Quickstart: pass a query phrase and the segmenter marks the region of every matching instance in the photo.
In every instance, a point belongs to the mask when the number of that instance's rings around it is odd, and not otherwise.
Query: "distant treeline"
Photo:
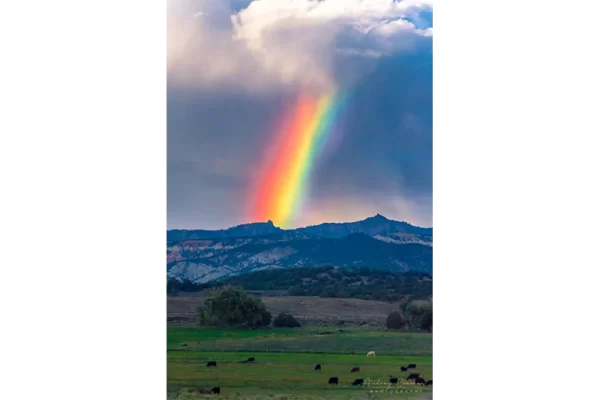
[[[167,288],[168,294],[175,294],[179,292],[193,292],[205,289],[229,285],[242,287],[247,291],[286,291],[289,296],[315,296],[331,298],[354,298],[370,300],[397,301],[408,298],[415,299],[429,299],[432,295],[432,280],[431,275],[421,272],[394,273],[365,268],[307,267],[303,268],[266,270],[238,276],[223,280],[200,284],[172,279],[168,281]]]
[[[192,281],[185,279],[187,280],[179,281],[181,280],[171,278],[167,282],[167,294],[172,295],[183,292],[197,292],[203,289],[200,284],[193,283]]]

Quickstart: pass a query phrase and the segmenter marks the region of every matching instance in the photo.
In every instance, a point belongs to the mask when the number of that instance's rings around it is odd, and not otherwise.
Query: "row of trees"
[[[411,301],[407,300],[402,300],[399,305],[399,310],[391,313],[387,316],[386,326],[390,329],[415,330],[423,330],[428,332],[432,332],[433,316],[432,302],[430,301],[415,300]]]
[[[409,296],[413,299],[428,299],[432,293],[432,280],[430,275],[422,272],[407,272],[399,274],[366,268],[305,267],[285,270],[280,269],[259,271],[230,278],[224,281],[216,281],[200,284],[193,283],[187,280],[181,281],[170,279],[167,285],[167,291],[169,295],[174,295],[180,292],[190,292],[229,285],[239,286],[247,290],[285,291],[288,295],[297,296],[315,296],[331,298],[356,298],[368,300],[377,300],[394,302],[399,301],[405,296]]]
[[[201,290],[201,286],[193,282],[188,279],[182,280],[181,281],[177,279],[172,278],[167,280],[167,295],[174,295],[181,292],[196,292]]]
[[[349,268],[337,269],[331,268],[323,268],[318,272],[313,268],[313,274],[304,279],[295,279],[289,287],[288,295],[299,296],[315,296],[331,298],[353,298],[394,302],[399,301],[407,295],[412,298],[427,299],[432,293],[432,280],[429,274],[419,272],[395,273],[364,268]],[[291,275],[296,274],[297,270],[293,269],[284,273]]]
[[[383,283],[377,282],[362,283],[355,285],[350,285],[345,282],[333,282],[321,282],[296,285],[289,290],[287,294],[291,296],[316,296],[324,298],[352,298],[392,302],[398,301],[408,293],[414,294],[420,289],[389,287],[388,282]],[[429,289],[424,289],[419,293],[420,297],[425,297],[431,294]]]
[[[226,287],[212,292],[208,299],[205,300],[204,305],[198,308],[198,319],[201,326],[220,327],[251,328],[257,328],[269,326],[271,324],[272,316],[260,298],[250,297],[240,289],[231,287]],[[285,313],[280,313],[273,321],[273,326],[278,327],[297,327],[301,325],[298,322],[292,315]]]

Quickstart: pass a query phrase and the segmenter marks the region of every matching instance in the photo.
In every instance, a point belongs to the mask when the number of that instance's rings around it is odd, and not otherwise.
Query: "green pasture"
[[[389,386],[389,376],[406,378],[408,373],[400,371],[400,366],[412,363],[417,364],[417,372],[426,379],[432,379],[432,340],[430,334],[359,331],[345,331],[322,335],[318,329],[303,328],[299,329],[242,330],[185,328],[169,328],[167,334],[167,366],[168,398],[173,399],[197,399],[218,397],[189,392],[195,388],[221,386],[221,399],[273,399],[277,400],[306,399],[424,399],[431,395],[432,387],[417,387],[413,385]],[[369,379],[371,383],[368,387],[354,387],[350,384],[355,378]],[[333,376],[339,377],[339,385],[328,385],[328,379]],[[217,361],[218,367],[206,367],[206,361]],[[250,357],[256,357],[255,363],[239,363]],[[360,367],[361,371],[357,373],[349,372],[354,365]],[[376,357],[366,357],[368,350],[376,351]],[[322,371],[313,371],[316,363],[322,364]],[[351,356],[350,351],[355,351],[357,355]]]
[[[278,352],[321,353],[349,353],[353,351],[359,354],[374,350],[379,355],[412,356],[432,356],[432,335],[427,333],[391,332],[383,332],[356,330],[332,330],[311,328],[288,329],[239,330],[187,328],[169,328],[167,332],[167,350],[172,351],[182,350],[191,351]],[[186,347],[181,346],[185,343]]]

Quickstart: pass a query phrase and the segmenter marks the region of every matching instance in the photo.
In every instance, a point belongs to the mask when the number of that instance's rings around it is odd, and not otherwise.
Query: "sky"
[[[221,229],[244,223],[272,220],[276,225],[288,228],[331,222],[355,221],[378,214],[420,226],[432,227],[432,0],[168,0],[167,67],[167,229]],[[274,168],[296,151],[291,139],[290,126],[301,97],[313,105],[326,96],[338,112],[331,119],[332,125],[319,131],[319,147],[307,147],[310,161],[301,157],[290,168],[299,167],[296,175]],[[279,186],[292,184],[286,196],[266,178],[274,170],[283,177]],[[260,213],[256,211],[257,197],[264,189],[273,191],[265,198],[268,206]],[[289,216],[285,221],[273,211],[277,207]],[[302,136],[313,131],[303,126]],[[294,148],[282,151],[281,143]],[[281,203],[287,195],[289,203]]]

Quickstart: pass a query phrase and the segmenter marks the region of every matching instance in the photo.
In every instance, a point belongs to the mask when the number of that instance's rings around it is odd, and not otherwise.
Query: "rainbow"
[[[252,188],[251,200],[251,219],[255,221],[265,221],[270,220],[277,226],[284,228],[291,227],[300,213],[308,192],[307,183],[311,170],[331,131],[344,103],[343,97],[332,93],[323,95],[317,98],[305,95],[300,96],[293,108],[291,113],[285,116],[276,130],[275,139],[265,154],[260,178]]]

